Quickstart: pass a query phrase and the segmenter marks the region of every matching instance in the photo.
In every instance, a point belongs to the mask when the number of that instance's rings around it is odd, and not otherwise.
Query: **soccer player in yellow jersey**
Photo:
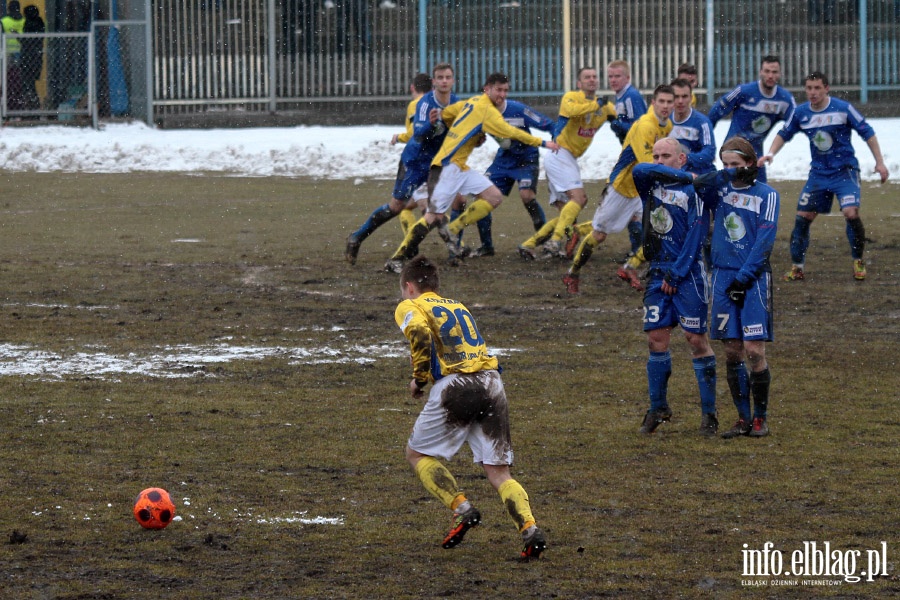
[[[407,108],[406,133],[393,136],[391,144],[401,141],[406,144],[400,160],[391,199],[374,210],[360,227],[349,235],[346,242],[345,258],[351,265],[355,264],[362,243],[379,227],[399,214],[404,234],[416,219],[412,211],[420,201],[423,205],[428,196],[424,189],[430,162],[443,140],[444,124],[440,122],[439,131],[435,127],[438,117],[431,117],[432,107],[443,107],[458,101],[452,90],[455,79],[452,67],[445,62],[435,66],[432,78],[423,73],[416,76],[409,89],[413,97]]]
[[[453,239],[448,244],[454,262],[460,257],[457,235],[467,226],[480,220],[501,204],[504,196],[496,186],[483,174],[469,169],[467,161],[473,150],[483,142],[485,133],[501,138],[511,138],[528,145],[545,147],[555,151],[560,147],[554,142],[543,140],[508,124],[497,108],[504,103],[509,91],[509,81],[506,75],[493,72],[486,80],[483,94],[449,106],[442,111],[442,120],[451,124],[441,147],[432,161],[428,180],[429,200],[425,216],[412,226],[401,244],[385,266],[385,271],[399,273],[404,262],[417,254],[419,245],[431,229],[440,225],[458,194],[477,196],[460,215],[447,226]]]
[[[591,144],[597,131],[606,123],[616,118],[616,111],[613,105],[596,96],[599,80],[596,68],[584,67],[577,72],[576,90],[568,91],[561,100],[559,116],[553,138],[561,146],[559,151],[544,158],[544,168],[549,182],[550,204],[560,210],[560,215],[549,222],[534,235],[519,246],[519,253],[525,260],[533,260],[537,254],[536,245],[544,240],[544,253],[548,256],[560,255],[562,240],[587,202],[587,197],[581,177],[577,159],[584,154]]]
[[[406,458],[425,488],[453,512],[452,525],[442,543],[443,548],[450,549],[462,542],[467,531],[481,522],[481,515],[459,488],[452,474],[438,459],[451,460],[466,441],[469,445],[475,462],[481,464],[489,481],[499,494],[503,504],[522,535],[524,546],[520,556],[526,559],[539,557],[546,547],[545,536],[535,523],[527,493],[511,475],[509,468],[513,461],[509,421],[509,407],[496,358],[490,355],[473,317],[461,302],[439,296],[439,279],[437,267],[425,256],[416,256],[405,264],[400,273],[400,284],[403,301],[396,307],[395,320],[410,344],[412,375],[408,388],[412,397],[418,399],[425,395],[424,389],[431,384],[426,403],[415,423],[406,448]]]
[[[642,214],[642,203],[634,183],[632,172],[635,164],[653,162],[652,153],[654,144],[669,134],[673,128],[670,118],[674,105],[674,89],[668,85],[658,85],[654,91],[650,108],[629,130],[619,157],[609,177],[593,219],[591,235],[586,235],[577,248],[571,265],[563,280],[570,294],[578,294],[580,271],[597,247],[606,239],[607,235],[625,229],[634,216]],[[643,289],[636,275],[630,282],[635,289]]]

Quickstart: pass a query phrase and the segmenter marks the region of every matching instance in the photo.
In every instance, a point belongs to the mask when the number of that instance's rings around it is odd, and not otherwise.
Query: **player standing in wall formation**
[[[670,84],[674,91],[674,106],[672,116],[673,128],[668,137],[676,139],[688,152],[685,170],[698,175],[707,173],[715,170],[714,162],[716,154],[716,148],[712,124],[704,114],[692,108],[692,87],[687,79],[676,79]],[[636,278],[638,268],[644,260],[643,252],[639,251],[627,259],[624,265],[617,270],[617,275],[624,280],[630,282]],[[708,258],[708,245],[704,245],[706,252]]]
[[[491,73],[484,84],[484,93],[463,102],[458,102],[443,110],[443,119],[451,124],[443,144],[433,160],[428,178],[429,200],[425,215],[412,226],[401,244],[385,265],[385,271],[399,273],[404,262],[417,254],[419,246],[431,229],[442,223],[455,198],[460,194],[476,196],[463,213],[446,227],[454,238],[467,226],[485,217],[503,202],[503,194],[485,175],[470,170],[466,162],[472,151],[483,142],[485,133],[501,138],[511,138],[535,147],[545,147],[555,151],[560,147],[555,142],[543,140],[506,123],[498,109],[506,98],[510,87],[508,77],[501,73]],[[447,242],[451,255],[451,262],[462,257],[457,238]]]
[[[749,141],[758,157],[763,154],[763,145],[768,134],[777,122],[789,119],[795,108],[795,101],[792,94],[777,84],[781,77],[780,57],[772,55],[762,57],[758,81],[741,84],[717,101],[711,108],[708,116],[713,125],[727,115],[732,114],[731,123],[725,140],[739,136]],[[757,177],[757,181],[766,183],[766,173],[763,167]]]
[[[718,428],[716,409],[716,360],[707,335],[708,322],[707,277],[701,251],[708,229],[707,214],[691,184],[671,180],[672,176],[679,176],[687,166],[688,156],[685,148],[673,136],[657,141],[653,148],[653,164],[636,164],[633,170],[634,183],[643,203],[643,253],[650,264],[647,287],[643,301],[643,327],[648,336],[649,356],[646,368],[650,405],[640,428],[641,433],[650,434],[671,418],[672,412],[667,399],[668,381],[672,371],[672,361],[669,348],[672,329],[679,324],[691,348],[692,362],[699,389],[701,408],[700,433],[708,437],[716,436]]]
[[[615,94],[614,102],[617,118],[611,122],[611,127],[620,141],[623,145],[628,132],[634,123],[647,112],[647,106],[639,90],[631,85],[630,66],[626,61],[618,60],[610,63],[607,67],[607,76],[609,87]],[[629,256],[633,255],[639,251],[642,237],[640,217],[636,217],[628,225],[629,238],[631,245]],[[650,153],[649,147],[646,152]]]
[[[475,463],[481,464],[489,481],[499,494],[504,506],[521,533],[524,546],[520,556],[525,559],[538,558],[547,546],[543,531],[537,527],[526,491],[511,477],[510,468],[513,458],[509,421],[509,407],[497,359],[490,355],[473,317],[462,303],[439,295],[439,277],[437,267],[424,256],[416,256],[405,264],[400,275],[402,300],[395,310],[395,320],[410,344],[412,378],[407,388],[414,399],[421,399],[425,394],[424,389],[431,384],[426,404],[416,420],[406,448],[406,458],[425,488],[453,512],[451,528],[443,540],[442,547],[449,550],[461,543],[468,530],[480,524],[482,515],[461,490],[452,474],[439,459],[451,460],[465,442],[469,444]]]
[[[676,79],[681,79],[687,81],[690,85],[692,91],[691,94],[691,101],[690,106],[695,109],[697,105],[697,97],[693,90],[698,86],[698,71],[695,65],[688,63],[683,63],[677,68]]]
[[[652,162],[653,145],[672,131],[672,124],[669,118],[674,104],[674,91],[670,85],[658,85],[654,91],[650,110],[639,119],[630,129],[618,159],[610,175],[593,218],[591,234],[584,236],[574,253],[573,260],[563,280],[569,294],[575,295],[579,293],[580,272],[595,250],[609,234],[624,230],[636,214],[640,220],[642,213],[642,205],[632,175],[635,164]],[[635,271],[631,270],[629,274],[635,277],[629,281],[633,288],[639,290],[643,289]]]
[[[532,221],[535,231],[539,230],[546,222],[545,214],[536,198],[537,185],[539,174],[539,152],[537,148],[508,138],[497,139],[499,147],[494,160],[485,173],[488,178],[501,192],[504,196],[509,196],[514,184],[518,186],[520,198]],[[529,133],[532,127],[552,134],[555,122],[538,111],[518,101],[506,99],[502,105],[498,107],[505,121],[512,126]],[[488,215],[477,222],[481,246],[466,256],[475,258],[495,255],[492,237],[492,214]],[[459,215],[455,209],[451,213],[451,219]]]
[[[553,137],[560,147],[560,151],[544,156],[544,167],[548,182],[550,204],[560,210],[559,216],[549,221],[530,238],[521,244],[518,249],[520,256],[526,260],[534,260],[537,256],[537,244],[543,244],[544,257],[559,256],[562,251],[562,239],[570,232],[580,212],[588,201],[577,160],[589,148],[597,132],[606,122],[610,122],[616,118],[614,106],[595,95],[600,83],[597,72],[593,67],[581,67],[576,78],[576,89],[568,92],[562,98]]]
[[[759,159],[759,165],[771,163],[773,158],[796,133],[803,132],[810,140],[811,164],[808,179],[799,197],[795,222],[790,241],[792,268],[784,277],[785,281],[803,280],[806,254],[809,245],[811,224],[819,213],[830,213],[836,195],[846,221],[846,233],[849,241],[855,279],[861,281],[866,279],[865,248],[865,230],[859,214],[861,195],[859,179],[859,164],[851,143],[852,131],[856,132],[867,144],[875,161],[875,170],[884,184],[889,176],[875,132],[862,115],[847,101],[830,97],[828,77],[818,70],[805,78],[805,90],[808,101],[798,106],[793,115],[776,135],[767,154]]]
[[[426,183],[431,161],[439,149],[446,134],[446,126],[438,117],[438,111],[459,100],[452,91],[455,80],[453,67],[445,62],[434,66],[431,79],[426,83],[427,76],[418,75],[413,83],[416,93],[425,87],[434,88],[421,93],[420,97],[410,102],[407,112],[407,135],[399,134],[396,141],[404,141],[406,145],[402,153],[391,199],[385,204],[375,209],[362,226],[347,238],[345,257],[350,264],[355,264],[362,242],[379,227],[407,208],[413,208],[418,200],[425,200],[416,196],[416,190]]]
[[[733,427],[721,435],[725,439],[745,435],[760,437],[768,435],[767,412],[771,377],[765,353],[765,343],[773,340],[773,326],[772,279],[769,258],[775,241],[780,205],[779,192],[755,179],[758,170],[756,154],[749,142],[738,136],[724,142],[719,155],[725,169],[693,179],[693,185],[704,203],[711,206],[714,217],[712,245],[712,275],[711,338],[723,340],[726,357],[726,378],[739,417]],[[753,402],[752,414],[750,404],[751,395]],[[692,176],[686,174],[684,182]]]

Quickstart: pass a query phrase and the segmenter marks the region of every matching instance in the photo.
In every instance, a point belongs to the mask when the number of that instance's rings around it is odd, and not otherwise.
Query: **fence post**
[[[866,104],[868,100],[868,66],[867,13],[867,0],[859,0],[859,18],[860,38],[859,42],[860,48],[860,104]]]
[[[715,25],[714,0],[706,0],[706,75],[707,97],[709,106],[713,105],[715,101],[715,76],[714,55],[715,33],[714,29]]]
[[[2,92],[0,92],[0,118],[6,119],[7,105],[7,90],[8,86],[6,85],[7,79],[7,59],[5,50],[7,41],[6,40],[6,33],[2,31],[2,27],[0,27],[0,47],[2,47],[3,51],[2,57],[0,57],[0,62],[2,62],[2,70],[0,70],[0,75],[2,75],[2,84],[0,84],[2,88]]]
[[[145,76],[146,94],[146,103],[147,107],[146,120],[147,125],[152,127],[154,123],[154,99],[153,76],[155,68],[154,62],[153,41],[153,24],[152,0],[145,0],[145,60],[146,72]]]
[[[426,26],[427,20],[426,16],[427,0],[418,0],[418,6],[419,10],[418,19],[419,57],[419,72],[430,73],[427,62],[427,49]]]
[[[276,111],[276,96],[277,90],[276,79],[276,30],[275,7],[275,0],[268,0],[267,5],[268,16],[267,23],[267,34],[268,42],[267,46],[268,62],[267,74],[269,91],[269,111],[274,114]]]

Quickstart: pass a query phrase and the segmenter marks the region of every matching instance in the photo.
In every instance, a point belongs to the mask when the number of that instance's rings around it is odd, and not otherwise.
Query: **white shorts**
[[[437,381],[431,389],[425,406],[416,421],[408,442],[410,449],[425,455],[450,460],[460,449],[465,441],[472,450],[474,462],[490,465],[512,465],[513,453],[510,438],[507,398],[499,372],[494,369],[471,374],[451,374]]]
[[[629,198],[615,190],[612,185],[608,185],[600,199],[600,203],[595,212],[592,222],[593,229],[607,234],[615,233],[624,230],[635,215],[642,215],[642,203],[640,197]]]
[[[470,169],[463,171],[456,164],[452,163],[442,168],[439,179],[432,192],[428,208],[429,212],[443,214],[449,211],[454,200],[458,194],[467,195],[478,195],[493,186],[492,182],[483,174]]]
[[[416,203],[428,200],[428,194],[427,183],[421,185],[413,192],[412,199]]]
[[[566,148],[560,148],[556,153],[545,153],[542,158],[550,192],[548,202],[552,205],[558,202],[565,203],[569,200],[565,192],[571,190],[584,188],[581,177],[580,170],[577,160]]]

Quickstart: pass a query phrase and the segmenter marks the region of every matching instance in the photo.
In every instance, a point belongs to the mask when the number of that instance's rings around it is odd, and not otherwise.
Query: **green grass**
[[[492,489],[465,449],[449,466],[485,518],[453,552],[438,547],[450,517],[423,489],[405,463],[402,450],[420,405],[405,394],[410,368],[392,314],[400,295],[396,277],[378,271],[399,240],[397,223],[387,224],[366,242],[355,268],[342,262],[344,239],[390,192],[390,183],[173,175],[18,174],[6,176],[0,222],[1,342],[70,357],[80,352],[145,357],[176,345],[274,347],[287,349],[264,358],[185,367],[181,378],[83,372],[62,377],[0,375],[3,438],[0,447],[0,596],[5,598],[122,599],[145,597],[190,598],[654,597],[885,597],[900,592],[897,563],[900,502],[897,495],[900,379],[897,358],[900,245],[896,185],[865,186],[862,212],[869,239],[869,280],[853,282],[842,218],[824,216],[815,223],[805,283],[776,285],[776,341],[767,348],[773,378],[769,438],[726,440],[698,437],[699,410],[686,342],[673,335],[672,420],[650,439],[636,434],[647,403],[640,297],[614,277],[615,261],[627,250],[625,235],[612,236],[583,271],[581,297],[561,298],[564,263],[523,263],[514,252],[531,227],[514,198],[494,215],[497,256],[442,270],[443,292],[469,305],[490,347],[501,348],[517,461],[512,470],[527,490],[551,547],[540,562],[519,563],[517,534]],[[806,541],[862,552],[888,544],[889,577],[837,587],[747,588],[742,583],[742,545],[758,550],[769,540],[788,557]],[[183,519],[158,532],[141,530],[130,514],[136,492],[154,485],[169,489]],[[779,240],[773,259],[776,275],[788,269],[787,242],[800,183],[777,183],[783,202]],[[369,345],[369,360],[310,364],[299,349],[348,348]],[[734,419],[719,345],[719,414],[724,427]],[[300,524],[296,518],[343,518],[343,525]],[[425,253],[444,258],[437,237],[422,245]]]

